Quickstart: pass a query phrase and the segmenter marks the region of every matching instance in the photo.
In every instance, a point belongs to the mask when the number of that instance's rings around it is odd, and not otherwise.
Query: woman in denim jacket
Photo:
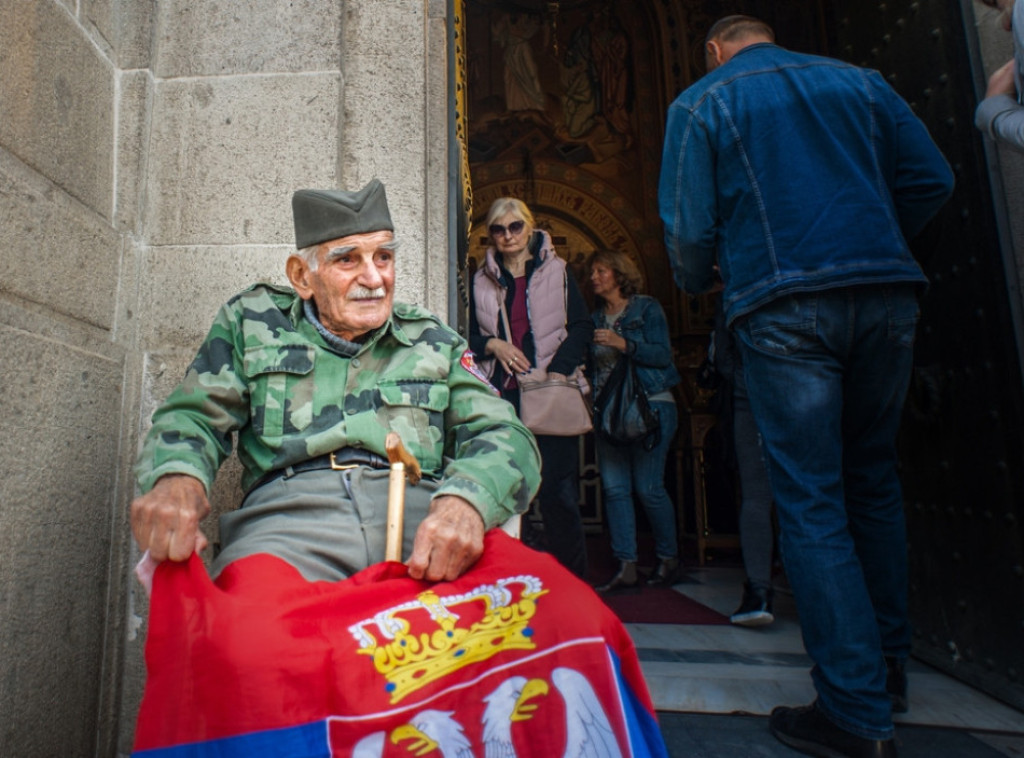
[[[637,585],[637,542],[633,498],[634,490],[638,494],[654,533],[658,565],[646,582],[652,586],[670,586],[679,576],[679,566],[675,508],[664,486],[664,473],[667,454],[677,428],[677,409],[670,389],[681,380],[673,362],[666,316],[657,300],[638,293],[643,282],[639,270],[629,257],[620,252],[603,250],[593,253],[588,262],[591,285],[600,305],[592,314],[595,330],[588,365],[595,398],[599,396],[612,370],[624,352],[636,363],[639,378],[660,421],[660,433],[654,449],[646,449],[643,441],[619,447],[596,435],[597,453],[613,555],[618,563],[614,576],[596,588],[601,592]]]

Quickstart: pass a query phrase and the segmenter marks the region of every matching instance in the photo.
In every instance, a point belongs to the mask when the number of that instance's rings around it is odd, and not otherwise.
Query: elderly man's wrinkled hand
[[[151,557],[157,561],[167,560],[186,561],[193,553],[207,548],[208,540],[199,527],[200,521],[211,511],[203,483],[193,477],[185,475],[167,475],[160,478],[151,491],[135,499],[131,506],[131,520],[133,533],[141,551],[149,550]]]
[[[484,540],[484,523],[480,514],[467,500],[454,496],[441,496],[432,501],[429,514],[420,525],[416,533],[412,554],[406,564],[412,578],[432,581],[453,580],[459,577],[475,563],[483,552]]]

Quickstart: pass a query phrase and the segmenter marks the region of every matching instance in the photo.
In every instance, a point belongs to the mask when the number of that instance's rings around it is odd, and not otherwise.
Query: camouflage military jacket
[[[389,430],[397,432],[426,474],[442,482],[437,494],[458,495],[475,505],[489,528],[526,509],[539,484],[539,458],[534,438],[518,419],[513,409],[475,372],[465,341],[435,316],[417,306],[395,303],[390,321],[371,335],[352,358],[334,353],[303,314],[302,300],[290,289],[260,283],[239,294],[222,307],[185,378],[153,416],[153,425],[145,440],[136,471],[142,491],[148,491],[161,476],[172,473],[192,474],[209,489],[219,467],[232,450],[232,434],[237,432],[238,456],[244,468],[242,485],[247,491],[263,474],[352,445],[385,455],[384,439]]]

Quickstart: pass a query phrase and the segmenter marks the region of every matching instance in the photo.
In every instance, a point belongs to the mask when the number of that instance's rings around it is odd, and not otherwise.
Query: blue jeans
[[[659,415],[661,430],[659,442],[651,452],[644,450],[642,444],[623,446],[613,446],[597,436],[597,449],[607,522],[609,527],[613,556],[623,561],[637,561],[637,539],[633,497],[634,490],[640,499],[654,534],[656,555],[660,559],[678,558],[678,546],[674,505],[665,489],[664,476],[667,453],[676,432],[678,421],[676,403],[655,401],[650,405]]]
[[[747,579],[761,587],[770,587],[772,583],[772,562],[774,542],[774,531],[772,519],[772,493],[760,435],[750,409],[750,405],[741,365],[733,381],[733,441],[742,497],[739,523],[742,558]]]
[[[815,664],[811,673],[821,709],[839,726],[868,739],[888,739],[893,733],[883,654],[903,659],[909,655],[906,534],[895,442],[910,376],[918,305],[911,285],[849,287],[781,297],[738,321],[734,328],[742,357],[751,408],[763,438],[780,527],[780,551],[795,596],[806,650]]]

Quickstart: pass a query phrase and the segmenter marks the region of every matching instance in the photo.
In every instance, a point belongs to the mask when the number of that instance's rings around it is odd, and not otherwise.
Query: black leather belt
[[[376,469],[386,469],[391,466],[387,458],[371,451],[353,447],[345,447],[328,454],[311,459],[269,472],[259,479],[249,491],[251,492],[260,487],[283,476],[292,476],[298,473],[316,470],[347,470],[361,466],[366,466]]]

